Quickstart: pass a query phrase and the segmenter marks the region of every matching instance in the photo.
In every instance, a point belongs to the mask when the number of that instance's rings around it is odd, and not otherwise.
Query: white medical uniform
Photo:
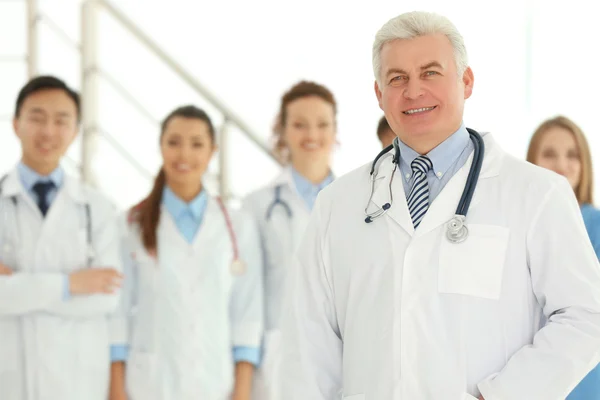
[[[241,259],[246,265],[245,271],[239,275],[232,272],[233,249],[225,218],[216,200],[209,198],[201,226],[191,244],[181,235],[171,214],[162,206],[157,234],[158,248],[156,259],[142,245],[139,229],[135,222],[127,224],[124,245],[127,275],[124,317],[121,330],[115,339],[115,344],[128,343],[129,356],[126,362],[126,388],[130,400],[225,400],[230,398],[234,383],[234,364],[232,347],[260,347],[264,320],[262,277],[262,261],[258,235],[251,218],[241,212],[231,216]]]
[[[283,298],[284,281],[288,273],[294,252],[297,248],[308,223],[311,212],[307,201],[334,179],[330,174],[320,185],[312,185],[306,188],[307,193],[300,193],[298,187],[300,180],[305,187],[309,183],[290,167],[286,167],[273,182],[248,196],[244,201],[244,207],[253,217],[259,228],[264,261],[264,275],[266,314],[266,329],[263,348],[264,354],[260,368],[257,372],[254,387],[253,400],[271,400],[275,398],[276,386],[279,380],[278,373],[280,366],[279,351],[280,343],[279,320],[282,309],[281,302]],[[274,205],[277,189],[281,203]]]
[[[331,400],[342,395],[345,400],[471,400],[482,394],[486,400],[562,400],[600,360],[600,268],[587,234],[576,199],[565,178],[515,158],[502,151],[489,134],[484,136],[486,150],[483,165],[467,218],[469,235],[465,243],[453,244],[446,239],[446,223],[453,217],[466,181],[472,157],[436,197],[418,228],[414,230],[406,203],[402,179],[392,180],[393,204],[386,215],[366,225],[364,211],[370,195],[370,164],[339,178],[320,194],[286,287],[285,311],[282,315],[282,386],[279,400]],[[390,156],[381,163],[370,212],[390,201],[389,186],[393,166]]]
[[[106,400],[108,395],[110,368],[109,350],[110,342],[109,315],[117,309],[119,295],[94,295],[65,297],[66,276],[73,271],[88,267],[87,221],[85,204],[89,205],[93,248],[95,256],[91,264],[96,267],[110,267],[120,271],[122,266],[119,248],[118,224],[115,209],[104,196],[67,175],[45,218],[20,182],[18,172],[15,168],[7,176],[2,185],[0,200],[0,261],[15,271],[10,276],[0,276],[0,400]]]

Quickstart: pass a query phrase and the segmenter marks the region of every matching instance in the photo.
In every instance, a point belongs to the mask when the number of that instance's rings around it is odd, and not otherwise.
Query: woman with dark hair
[[[254,368],[259,362],[263,322],[262,264],[257,232],[251,218],[242,214],[232,215],[219,198],[211,197],[203,187],[202,178],[216,149],[214,127],[205,112],[193,106],[186,106],[173,111],[162,124],[160,143],[163,164],[149,195],[129,212],[124,242],[126,273],[122,318],[115,322],[113,353],[121,353],[121,363],[113,363],[112,400],[123,399],[136,400],[249,399]]]
[[[293,86],[283,96],[274,130],[275,152],[282,162],[288,165],[275,181],[249,196],[244,203],[245,208],[253,215],[261,233],[265,275],[265,302],[266,306],[265,325],[264,359],[258,374],[254,399],[259,400],[273,400],[277,381],[278,360],[277,359],[279,338],[278,325],[285,277],[294,252],[304,231],[318,193],[334,179],[331,170],[331,157],[336,139],[336,120],[337,104],[331,91],[324,86],[316,83],[303,81]]]

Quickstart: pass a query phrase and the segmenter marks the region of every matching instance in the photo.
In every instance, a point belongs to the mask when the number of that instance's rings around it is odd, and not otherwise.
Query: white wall
[[[587,50],[600,33],[585,0],[573,0],[567,3],[556,1],[458,1],[432,0],[428,2],[379,0],[353,3],[341,0],[277,1],[273,0],[200,2],[179,0],[162,1],[114,0],[116,4],[199,79],[268,140],[282,92],[300,79],[311,79],[325,84],[332,89],[339,102],[339,146],[333,164],[338,175],[372,159],[379,149],[374,130],[380,115],[372,88],[371,45],[376,30],[389,18],[412,9],[427,9],[445,14],[453,20],[465,37],[476,79],[475,93],[468,102],[465,119],[468,126],[481,130],[494,132],[501,145],[516,156],[523,157],[532,131],[542,119],[561,113],[573,118],[587,133],[593,151],[600,148],[600,121],[594,114],[593,94],[600,92],[600,82],[595,73],[596,52]],[[100,22],[101,31],[100,48],[101,67],[125,85],[155,117],[153,122],[141,115],[106,83],[101,84],[100,110],[103,128],[119,139],[149,171],[155,172],[160,163],[157,146],[158,128],[156,123],[174,107],[190,102],[206,107],[218,125],[222,117],[208,106],[110,17],[103,13]],[[99,151],[102,168],[98,171],[102,187],[124,207],[139,199],[149,187],[149,183],[130,167],[106,144]],[[271,179],[276,172],[275,166],[238,134],[234,133],[236,142],[233,147],[233,183],[235,194],[242,195]],[[59,74],[75,87],[80,87],[79,56],[42,23],[40,34],[41,41],[40,72]],[[23,54],[25,46],[24,3],[12,1],[0,4],[0,55]],[[0,117],[11,115],[16,92],[25,79],[25,64],[0,62]],[[79,40],[79,1],[41,0],[41,8],[73,38]],[[0,122],[0,169],[8,169],[18,158],[18,147],[6,119]],[[75,159],[80,158],[76,145],[69,154]],[[533,16],[528,24],[527,11]]]

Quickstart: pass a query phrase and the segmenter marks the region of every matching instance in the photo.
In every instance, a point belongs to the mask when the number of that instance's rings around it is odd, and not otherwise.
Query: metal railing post
[[[81,161],[82,177],[83,181],[95,187],[95,181],[93,163],[97,146],[99,125],[98,120],[98,78],[97,67],[98,63],[97,59],[98,55],[98,24],[99,2],[96,0],[85,0],[82,5],[81,59],[82,77],[81,89],[82,99],[82,157]]]
[[[27,0],[27,61],[28,77],[30,79],[36,76],[38,71],[38,23],[39,19],[38,4],[38,0]]]

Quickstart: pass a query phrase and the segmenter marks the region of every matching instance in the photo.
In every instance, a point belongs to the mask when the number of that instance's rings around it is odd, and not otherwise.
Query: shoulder
[[[590,204],[583,204],[581,208],[582,215],[588,229],[593,229],[598,235],[599,240],[600,238],[600,209],[596,208]]]
[[[334,201],[342,199],[340,198],[350,199],[351,197],[371,189],[370,186],[371,180],[370,173],[372,166],[372,162],[370,162],[336,178],[333,182],[328,185],[320,192],[319,196],[322,200],[320,201]]]
[[[524,195],[529,195],[537,198],[541,198],[557,190],[574,195],[574,194],[566,178],[554,172],[513,156],[504,152],[501,173],[502,183],[515,189],[517,193]]]
[[[243,198],[242,203],[242,207],[245,209],[252,210],[259,209],[265,207],[269,200],[273,195],[276,186],[271,185],[267,185],[250,193]]]
[[[98,189],[82,182],[78,182],[79,188],[82,195],[80,200],[89,207],[93,217],[101,220],[114,219],[116,221],[118,214],[118,210],[114,202],[105,194]]]
[[[214,197],[210,196],[208,201],[214,205],[211,207],[210,218],[217,218],[222,220],[228,227],[228,229],[232,229],[237,235],[256,235],[256,230],[255,220],[249,210],[243,207],[239,208],[235,208],[228,205],[224,200],[219,197]]]

